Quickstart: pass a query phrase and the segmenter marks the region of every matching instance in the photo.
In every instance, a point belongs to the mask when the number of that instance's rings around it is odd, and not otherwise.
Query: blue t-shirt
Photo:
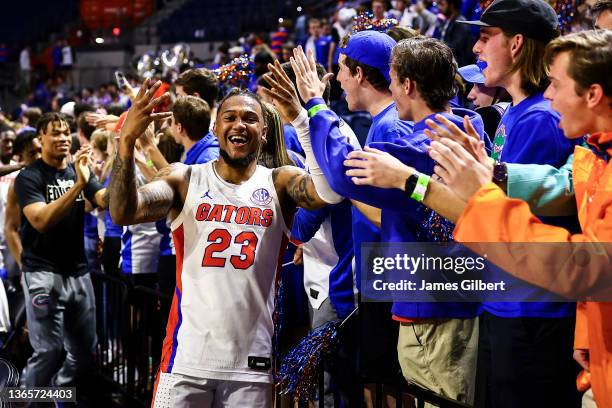
[[[547,164],[558,168],[566,163],[567,159],[574,149],[575,141],[571,141],[564,136],[563,132],[558,126],[560,118],[559,114],[551,109],[550,102],[543,97],[543,93],[538,93],[525,99],[515,106],[509,106],[500,122],[495,135],[493,150],[499,154],[499,160],[508,163],[533,164]],[[483,310],[500,317],[538,317],[549,318],[573,316],[575,312],[575,304],[558,302],[485,302],[482,306]],[[575,217],[541,217],[543,222],[572,229],[571,225],[575,223]],[[533,287],[533,294],[524,293],[525,297],[537,298],[539,291],[541,296],[545,296],[545,292]]]
[[[84,216],[84,236],[90,239],[97,239],[98,237],[97,218],[87,211]]]
[[[372,118],[372,123],[366,139],[366,145],[375,142],[389,142],[401,137],[405,137],[409,135],[413,132],[413,122],[401,120],[399,118],[395,103],[391,103],[390,105]]]
[[[413,122],[405,121],[399,119],[395,103],[391,103],[390,105],[372,118],[372,122],[364,145],[368,146],[372,143],[381,142],[391,142],[399,138],[406,137],[413,133]],[[370,222],[357,208],[352,207],[353,233],[353,239],[356,265],[361,265],[361,244],[368,242],[381,242],[381,233],[380,229]],[[357,287],[360,288],[360,267],[356,268],[357,283]]]
[[[303,157],[305,157],[305,153],[299,141],[298,137],[297,132],[294,127],[286,123],[283,127],[284,141],[286,150],[290,150],[299,154]]]
[[[217,139],[211,131],[190,148],[186,153],[184,163],[188,165],[198,164],[202,164],[215,159],[219,158],[219,144]]]
[[[315,41],[316,57],[317,62],[327,69],[329,52],[331,45],[333,41],[331,36],[321,36]]]
[[[431,224],[432,212],[419,203],[411,199],[398,189],[382,189],[370,186],[355,185],[345,173],[347,169],[342,162],[354,148],[338,130],[339,119],[331,110],[321,110],[310,119],[310,135],[315,156],[332,189],[342,196],[360,201],[382,209],[382,242],[413,242],[433,240]],[[425,119],[435,120],[434,114],[414,125],[414,133],[388,142],[376,142],[369,146],[389,153],[403,162],[426,174],[432,174],[434,163],[427,153],[429,139],[424,135]],[[417,303],[395,302],[392,309],[393,314],[405,318],[470,318],[477,314],[478,304],[468,303]],[[480,116],[471,111],[472,122],[482,136],[483,126]],[[462,116],[445,113],[441,114],[461,128],[463,124]],[[315,105],[325,103],[319,98],[315,98],[307,103],[307,109]],[[354,238],[359,238],[359,243],[355,242],[356,254],[361,242],[377,242],[365,240],[354,232]],[[452,228],[447,235],[447,239],[450,235]],[[361,270],[358,264],[357,271]]]

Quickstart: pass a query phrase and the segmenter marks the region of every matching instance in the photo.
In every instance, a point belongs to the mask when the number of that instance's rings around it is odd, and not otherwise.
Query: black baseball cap
[[[479,21],[456,21],[460,23],[485,27],[496,27],[516,33],[522,34],[529,38],[542,41],[548,42],[558,36],[558,18],[556,13],[552,7],[543,0],[495,0],[483,13]]]

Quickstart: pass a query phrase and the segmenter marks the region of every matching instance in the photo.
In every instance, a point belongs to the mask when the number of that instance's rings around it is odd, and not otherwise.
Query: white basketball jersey
[[[288,234],[272,179],[272,170],[258,166],[250,179],[239,185],[230,184],[221,179],[214,170],[214,162],[192,166],[190,181],[183,210],[171,224],[177,259],[177,284],[169,318],[162,358],[162,371],[213,379],[258,382],[272,382],[270,366],[272,358],[273,317],[275,296],[276,278]]]

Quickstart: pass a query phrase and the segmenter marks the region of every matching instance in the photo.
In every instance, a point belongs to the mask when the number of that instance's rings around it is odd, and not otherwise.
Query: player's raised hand
[[[322,97],[327,83],[333,75],[328,73],[321,79],[319,79],[316,68],[316,62],[312,50],[308,50],[308,57],[304,52],[301,46],[293,50],[294,56],[289,59],[296,76],[296,81],[299,94],[303,101],[307,102],[316,97]]]
[[[295,87],[277,60],[273,64],[268,64],[270,73],[264,75],[264,78],[272,88],[270,90],[262,88],[263,93],[272,99],[274,105],[279,112],[284,122],[288,123],[293,121],[298,115],[302,107]]]
[[[162,104],[169,96],[167,93],[159,97],[153,98],[156,92],[162,84],[160,80],[152,84],[150,80],[146,79],[142,85],[138,93],[134,99],[133,103],[127,114],[126,119],[121,130],[121,136],[120,140],[125,142],[133,146],[136,140],[144,133],[151,122],[155,120],[166,118],[172,116],[171,112],[153,113],[154,109]]]

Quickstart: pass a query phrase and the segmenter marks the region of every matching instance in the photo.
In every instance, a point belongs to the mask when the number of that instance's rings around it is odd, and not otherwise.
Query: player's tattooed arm
[[[274,184],[284,207],[289,204],[310,210],[318,209],[329,204],[320,198],[317,192],[311,177],[307,172],[299,168],[291,166],[284,166],[273,171],[273,178]]]
[[[184,198],[181,190],[187,191],[191,168],[180,163],[174,163],[160,170],[151,182],[139,188],[136,186],[135,168],[133,160],[124,160],[118,154],[114,161],[110,181],[108,185],[110,201],[109,207],[113,221],[120,225],[130,225],[139,223],[156,221],[166,216],[172,208],[181,208]]]

